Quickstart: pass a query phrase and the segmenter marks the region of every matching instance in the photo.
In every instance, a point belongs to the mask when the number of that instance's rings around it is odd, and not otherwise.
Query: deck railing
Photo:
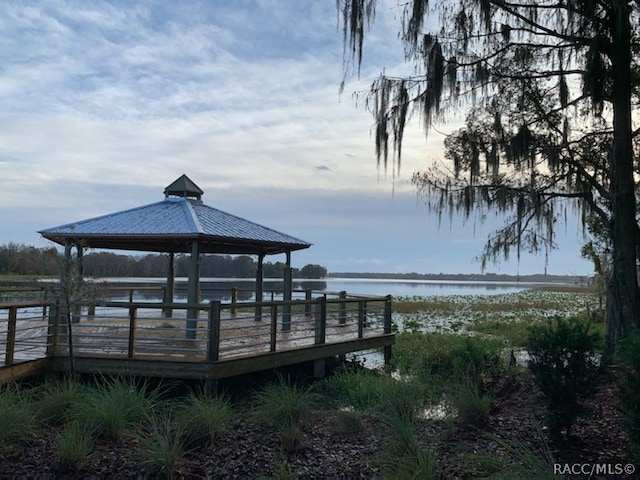
[[[0,303],[0,343],[5,345],[0,354],[0,365],[9,366],[22,361],[45,357],[51,351],[53,338],[51,328],[56,319],[50,318],[51,309],[49,304],[41,301],[21,301],[23,302]]]
[[[9,366],[22,361],[50,356],[67,356],[71,346],[75,356],[111,357],[210,363],[246,356],[356,340],[391,333],[391,297],[350,297],[341,294],[334,300],[325,296],[288,301],[277,301],[246,303],[222,303],[218,301],[197,304],[150,302],[107,302],[85,305],[74,309],[69,322],[63,308],[42,302],[26,302],[0,305],[0,338],[5,344],[1,365]]]

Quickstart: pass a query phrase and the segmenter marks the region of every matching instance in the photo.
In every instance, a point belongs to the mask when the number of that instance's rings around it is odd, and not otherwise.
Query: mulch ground
[[[609,473],[617,473],[616,468],[630,464],[626,454],[627,440],[617,408],[618,402],[613,372],[609,371],[601,376],[598,392],[586,403],[593,415],[576,421],[572,439],[553,444],[544,425],[544,411],[539,401],[537,389],[528,373],[515,376],[497,388],[489,423],[481,429],[457,424],[441,419],[419,421],[416,428],[423,448],[435,451],[436,469],[441,478],[450,479],[478,478],[490,473],[491,465],[501,462],[522,462],[527,455],[546,460],[549,477],[553,473],[554,463],[560,468],[582,465],[609,465]],[[248,417],[237,419],[230,430],[210,445],[189,452],[178,467],[174,479],[228,478],[233,479],[287,478],[332,479],[374,479],[382,477],[379,459],[389,432],[384,423],[372,416],[363,416],[361,428],[358,432],[344,432],[341,413],[336,411],[317,411],[305,422],[301,436],[292,448],[284,449],[281,439],[275,430]],[[85,465],[74,471],[66,471],[60,467],[55,451],[57,430],[44,430],[33,440],[0,453],[0,479],[114,479],[157,478],[142,462],[142,447],[134,438],[126,436],[118,440],[98,443]],[[635,472],[619,475],[566,475],[565,478],[640,478]]]

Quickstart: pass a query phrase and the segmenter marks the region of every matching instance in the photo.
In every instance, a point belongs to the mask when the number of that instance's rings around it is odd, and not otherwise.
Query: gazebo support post
[[[264,277],[263,270],[264,254],[260,253],[258,256],[258,262],[256,274],[255,301],[256,301],[255,314],[255,320],[259,322],[262,318],[262,312],[263,290],[263,283]]]
[[[197,330],[197,320],[199,312],[198,308],[194,308],[199,302],[199,256],[200,250],[198,241],[196,239],[192,244],[190,265],[189,269],[188,286],[188,304],[194,306],[187,309],[186,334],[186,339],[195,339]]]
[[[83,247],[78,243],[76,246],[76,262],[74,274],[74,284],[75,286],[77,281],[77,288],[81,288],[83,280],[84,269],[83,264]],[[78,302],[73,305],[73,316],[72,318],[74,323],[79,323],[81,314],[81,306]]]
[[[164,302],[167,303],[173,303],[174,299],[175,268],[175,263],[174,252],[170,252],[168,256],[167,283],[166,284]],[[172,308],[167,306],[164,310],[164,316],[169,319],[172,315]]]
[[[287,332],[291,327],[291,304],[289,303],[292,299],[292,282],[291,259],[291,250],[286,250],[286,263],[284,271],[284,281],[283,298],[284,302],[283,309],[283,322],[282,329]]]

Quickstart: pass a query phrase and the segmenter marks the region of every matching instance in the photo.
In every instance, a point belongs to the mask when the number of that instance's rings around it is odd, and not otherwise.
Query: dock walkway
[[[357,352],[382,349],[387,361],[395,338],[391,330],[391,297],[347,297],[332,299],[321,296],[315,299],[250,303],[223,303],[219,301],[197,304],[123,301],[77,306],[69,318],[61,307],[45,302],[13,302],[0,304],[0,339],[6,346],[0,354],[0,382],[46,371],[66,372],[70,369],[69,355],[72,350],[74,370],[81,373],[126,374],[186,379],[215,380],[268,369],[312,361],[316,376],[323,376],[325,359]]]

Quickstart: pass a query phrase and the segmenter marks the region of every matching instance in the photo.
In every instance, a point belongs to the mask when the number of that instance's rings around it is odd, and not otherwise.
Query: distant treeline
[[[576,284],[583,284],[588,283],[591,277],[587,276],[557,275],[536,274],[530,275],[517,275],[519,276],[492,273],[480,274],[445,274],[441,273],[437,274],[403,273],[365,273],[343,272],[331,272],[328,278],[363,278],[386,279],[424,280],[443,281],[478,281],[538,283],[553,283]]]
[[[83,254],[83,275],[95,277],[166,277],[168,270],[168,254],[126,255],[109,252],[91,252]],[[4,274],[44,276],[54,276],[59,275],[61,263],[65,255],[54,247],[38,248],[22,244],[9,243],[0,246],[0,275]],[[257,271],[257,262],[253,257],[246,255],[235,256],[225,255],[202,255],[200,259],[200,277],[249,278],[254,278]],[[327,269],[317,264],[309,264],[300,269],[293,268],[293,276],[297,278],[325,278]],[[263,275],[268,278],[282,278],[287,264],[280,262],[263,262]],[[175,276],[188,276],[190,256],[179,254],[175,256]]]

